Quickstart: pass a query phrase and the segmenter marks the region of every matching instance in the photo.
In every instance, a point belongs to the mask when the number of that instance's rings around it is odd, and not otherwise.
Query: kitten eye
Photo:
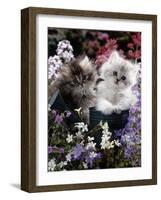
[[[83,75],[82,77],[83,81],[87,79],[88,78],[87,75]]]
[[[71,82],[68,84],[72,87],[74,87],[76,85],[72,82]]]
[[[92,72],[90,75],[89,73],[86,77],[86,80],[90,80],[92,76]]]
[[[117,74],[117,71],[113,71],[113,76],[117,76],[118,72]]]
[[[126,80],[126,77],[124,76],[121,77],[122,80]]]

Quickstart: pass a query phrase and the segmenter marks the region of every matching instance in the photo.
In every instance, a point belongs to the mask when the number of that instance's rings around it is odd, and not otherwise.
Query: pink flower
[[[128,42],[127,47],[131,49],[134,48],[134,44],[133,43],[129,43]]]
[[[130,50],[128,52],[128,57],[132,59],[140,59],[141,57],[141,51],[139,50],[134,51]]]
[[[103,55],[98,55],[96,59],[95,64],[99,67],[108,60],[108,57],[102,54]]]
[[[115,39],[110,39],[107,41],[106,48],[112,50],[119,48],[118,47],[117,40]]]
[[[130,58],[134,58],[135,56],[134,57],[134,52],[131,50],[128,51],[128,55]]]
[[[108,40],[109,36],[107,33],[103,33],[99,32],[98,37],[98,39],[103,40]]]
[[[136,50],[134,53],[135,58],[137,59],[141,58],[141,51],[140,50]]]
[[[136,46],[140,46],[141,44],[141,33],[137,33],[133,35],[132,34],[132,39],[134,43]]]

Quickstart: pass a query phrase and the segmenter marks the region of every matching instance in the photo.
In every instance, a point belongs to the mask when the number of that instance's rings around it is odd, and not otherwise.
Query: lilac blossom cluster
[[[59,69],[63,66],[62,60],[61,60],[59,56],[56,55],[52,57],[50,56],[48,60],[48,78],[49,80],[57,78]]]
[[[59,73],[60,68],[64,65],[63,64],[71,62],[74,57],[73,53],[73,49],[69,41],[67,40],[63,40],[58,43],[56,53],[57,51],[57,55],[51,56],[49,57],[48,62],[48,79],[51,80],[55,80],[57,77]]]
[[[57,46],[57,50],[56,51],[58,56],[62,59],[64,63],[68,63],[71,62],[74,57],[73,52],[73,48],[68,40],[62,40],[64,41],[60,41]]]
[[[120,138],[120,143],[123,145],[124,149],[124,157],[130,162],[133,167],[137,166],[141,166],[141,71],[140,69],[138,73],[137,84],[133,87],[133,91],[137,98],[136,104],[130,108],[128,120],[128,122],[124,128],[119,130],[115,130],[114,132],[116,137],[119,138]]]

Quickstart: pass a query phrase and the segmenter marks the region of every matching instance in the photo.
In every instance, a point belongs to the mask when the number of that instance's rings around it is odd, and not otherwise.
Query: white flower
[[[106,122],[101,126],[103,130],[109,130],[109,127],[107,122]]]
[[[103,123],[101,120],[99,124],[103,130],[103,133],[108,132],[109,128],[109,127],[107,122]]]
[[[79,131],[83,132],[87,132],[88,131],[88,127],[86,123],[85,125],[84,122],[77,122],[79,123],[75,123],[75,127],[78,128]]]
[[[60,168],[62,168],[67,165],[67,161],[62,161],[58,164],[56,165]]]
[[[114,147],[114,141],[111,142],[107,140],[102,140],[101,145],[101,149],[110,149]]]
[[[48,163],[48,171],[54,171],[54,170],[56,166],[55,159],[51,159]]]
[[[80,129],[84,126],[84,122],[77,122],[79,123],[75,123],[75,128],[76,126],[79,130]]]
[[[62,161],[56,166],[60,166],[58,167],[63,168],[64,166],[64,162]]]
[[[119,140],[114,140],[115,145],[119,147],[120,145],[121,147],[121,142],[120,144]]]
[[[74,109],[74,112],[75,110],[78,114],[80,116],[82,108],[81,107],[77,109]]]
[[[88,131],[88,127],[87,124],[85,125],[84,126],[82,129],[83,132],[87,132]]]
[[[97,155],[97,153],[96,153],[94,151],[90,152],[90,155],[89,155],[91,158],[95,158]]]
[[[87,169],[88,167],[87,163],[84,162],[82,163],[84,168]]]
[[[106,140],[110,139],[110,138],[112,134],[113,133],[109,132],[109,127],[107,122],[106,122],[101,126],[103,130],[102,129],[103,136],[101,137],[106,139]]]
[[[100,126],[102,127],[103,124],[102,119],[99,123]]]
[[[94,137],[89,137],[88,135],[88,142],[90,142],[94,140]]]
[[[68,134],[66,140],[69,144],[70,143],[73,141],[73,135]]]
[[[103,134],[101,138],[102,139],[100,145],[101,145],[101,149],[110,149],[114,147],[115,143],[114,141],[110,141],[112,133],[108,131],[107,124],[106,124],[102,132]]]
[[[65,167],[67,165],[67,161],[64,161],[63,165],[64,164]]]
[[[66,158],[67,162],[71,162],[71,154],[69,152],[66,156]]]
[[[73,109],[78,113],[80,113],[80,112],[82,108],[81,107],[77,109]]]
[[[109,132],[107,129],[102,131],[103,135],[103,137],[109,137],[110,138],[112,134],[113,133]]]
[[[51,106],[52,105],[48,104],[48,111],[51,111]]]
[[[92,141],[87,143],[86,147],[87,151],[89,149],[95,149],[96,143],[95,143]]]
[[[82,139],[83,139],[83,136],[81,131],[79,131],[76,133],[76,137]]]

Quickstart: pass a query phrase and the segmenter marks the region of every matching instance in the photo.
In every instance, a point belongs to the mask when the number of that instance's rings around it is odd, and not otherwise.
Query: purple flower
[[[51,153],[59,152],[57,153],[64,153],[64,148],[61,147],[59,148],[55,146],[48,146],[48,151],[49,155]]]
[[[120,138],[123,134],[124,136],[125,130],[126,129],[116,129],[115,131],[114,129],[114,134],[116,138]]]
[[[55,147],[53,147],[53,152],[64,153],[64,148],[60,147],[61,148]]]
[[[121,144],[124,146],[124,156],[126,159],[130,159],[132,166],[140,166],[141,160],[141,99],[140,80],[138,77],[138,81],[137,83],[132,89],[137,99],[137,101],[135,105],[131,107],[129,113],[128,122],[124,128],[125,129],[116,130],[114,131],[115,137],[121,138],[120,139]]]
[[[78,160],[80,158],[81,154],[85,152],[84,148],[81,144],[77,144],[73,149],[73,151],[71,153],[72,156],[73,154],[74,160]]]
[[[136,128],[138,129],[136,130],[141,130],[141,123],[137,123]]]
[[[55,118],[55,123],[58,123],[60,126],[61,122],[62,124],[63,118],[61,115],[57,114]]]
[[[125,158],[130,159],[131,155],[133,151],[133,149],[128,146],[129,147],[125,148],[124,153]]]
[[[52,110],[53,117],[55,117],[57,113],[55,110]]]
[[[90,168],[92,168],[95,161],[97,159],[101,158],[101,153],[97,153],[93,151],[91,152],[92,151],[88,151],[87,155],[85,157],[85,162],[87,163]]]
[[[71,112],[69,111],[65,111],[64,113],[67,118],[71,116]]]
[[[48,146],[48,152],[49,154],[53,152],[53,147],[52,146]]]

